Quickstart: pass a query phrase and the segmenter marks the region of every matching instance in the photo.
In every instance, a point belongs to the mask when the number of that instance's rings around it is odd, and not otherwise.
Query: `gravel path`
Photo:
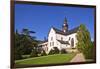
[[[78,53],[70,62],[85,62],[85,59],[83,54],[82,53]]]

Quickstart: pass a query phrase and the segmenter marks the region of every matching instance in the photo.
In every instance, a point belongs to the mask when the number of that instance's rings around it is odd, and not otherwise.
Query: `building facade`
[[[39,47],[41,45],[44,51],[48,54],[50,51],[51,50],[55,48],[55,47],[59,49],[59,50],[66,49],[67,51],[71,51],[73,49],[71,48],[76,48],[76,43],[78,42],[76,37],[78,29],[80,28],[78,27],[74,28],[70,30],[69,31],[67,20],[65,17],[64,22],[62,26],[62,30],[60,30],[54,27],[51,28],[49,32],[47,41],[43,43],[39,44]]]

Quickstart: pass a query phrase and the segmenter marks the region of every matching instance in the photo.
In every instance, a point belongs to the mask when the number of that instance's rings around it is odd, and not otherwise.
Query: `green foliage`
[[[63,54],[67,53],[66,49],[61,49],[61,54]]]
[[[57,47],[54,47],[54,52],[55,54],[59,54],[60,51],[59,50]]]
[[[30,57],[30,55],[22,55],[22,58],[25,59]]]
[[[93,46],[91,46],[91,40],[89,31],[86,29],[85,25],[81,24],[78,31],[76,36],[78,41],[77,45],[77,49],[78,49],[80,53],[81,51],[84,55],[86,59],[93,58],[92,53],[93,55]]]
[[[47,55],[45,51],[43,49],[43,53],[42,51],[41,56],[46,56]]]
[[[94,46],[92,42],[91,41],[91,45],[87,48],[85,48],[85,51],[83,53],[85,54],[85,58],[90,59],[94,59],[94,53],[95,55],[94,50]]]
[[[18,33],[16,33],[15,36],[15,40],[14,53],[14,59],[19,60],[17,59],[22,59],[22,53],[20,49],[21,49],[20,46],[20,40],[19,42],[20,37]]]
[[[49,55],[55,54],[55,51],[51,49],[49,53]]]
[[[18,51],[20,50],[15,50],[14,53],[14,59],[18,60],[21,59],[22,59],[22,54]]]
[[[30,57],[38,57],[38,53],[36,47],[34,47],[30,55]]]
[[[28,29],[24,29],[23,28],[22,33],[18,33],[17,29],[15,35],[15,46],[14,51],[15,59],[22,59],[22,55],[30,54],[32,52],[33,46],[36,46],[37,45],[37,41],[31,36],[30,35],[30,31]]]
[[[49,55],[54,54],[59,54],[60,51],[59,50],[57,47],[54,47],[54,48],[50,50]]]

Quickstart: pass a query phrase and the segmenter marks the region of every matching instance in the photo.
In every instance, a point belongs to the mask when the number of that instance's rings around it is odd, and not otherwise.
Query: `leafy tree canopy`
[[[90,34],[88,30],[85,26],[86,25],[81,24],[78,31],[76,36],[78,41],[77,46],[77,50],[78,48],[79,52],[82,52],[85,56],[87,58],[92,58],[93,56],[92,57],[93,53],[93,46],[91,42]]]

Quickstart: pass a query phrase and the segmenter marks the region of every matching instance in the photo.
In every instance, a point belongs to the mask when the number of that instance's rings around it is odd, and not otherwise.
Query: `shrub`
[[[54,54],[58,54],[60,52],[58,48],[56,47],[54,47]]]
[[[55,54],[55,51],[51,49],[49,53],[49,55]]]
[[[43,53],[42,51],[41,56],[46,56],[47,55],[45,51],[43,49]]]
[[[30,57],[30,55],[22,55],[22,58],[25,59]]]
[[[63,54],[67,53],[66,49],[61,49],[61,54]]]
[[[94,46],[89,46],[89,48],[86,48],[83,52],[84,55],[86,59],[93,59],[94,57]]]
[[[23,59],[21,58],[23,57],[19,54],[15,54],[17,55],[13,55],[15,56],[15,60]]]
[[[16,48],[18,50],[14,50],[14,59],[17,60],[22,59],[22,53],[20,52],[21,51]]]
[[[38,53],[36,49],[33,49],[30,55],[30,57],[38,57]]]
[[[54,48],[50,50],[49,55],[56,54],[58,54],[60,52],[58,48],[56,47],[54,47]]]

